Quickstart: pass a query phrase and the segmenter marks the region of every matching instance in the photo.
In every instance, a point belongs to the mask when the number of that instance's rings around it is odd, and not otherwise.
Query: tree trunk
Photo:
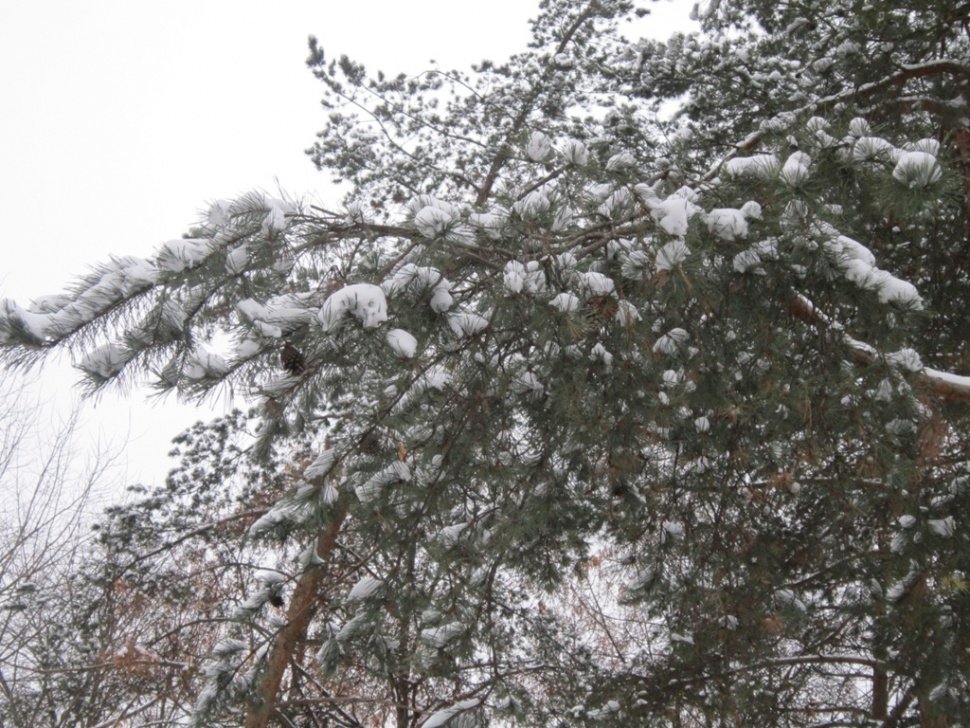
[[[323,563],[307,567],[298,582],[286,614],[286,622],[271,649],[246,716],[245,728],[266,728],[275,710],[276,703],[283,677],[295,651],[305,640],[309,623],[316,612],[318,588],[325,573],[325,566],[335,544],[346,515],[346,505],[342,500],[330,525],[317,538],[316,553]]]
[[[874,720],[880,720],[885,721],[888,717],[888,704],[889,700],[888,677],[885,669],[880,666],[873,667],[872,686],[872,694],[871,717]]]
[[[964,186],[964,226],[966,238],[970,241],[970,128],[964,127],[959,127],[954,130],[954,142],[957,148],[960,164],[962,168]]]

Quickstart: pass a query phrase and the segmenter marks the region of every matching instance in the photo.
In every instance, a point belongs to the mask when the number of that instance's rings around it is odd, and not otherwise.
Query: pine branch
[[[743,665],[714,673],[705,673],[696,677],[682,678],[674,678],[667,683],[672,686],[682,686],[731,676],[746,672],[761,670],[766,668],[805,665],[858,665],[872,668],[882,666],[882,662],[863,655],[819,655],[803,655],[788,657],[771,658]]]
[[[920,64],[905,65],[899,70],[877,81],[867,83],[855,88],[847,89],[803,105],[786,113],[793,118],[810,114],[855,99],[864,99],[893,86],[901,85],[911,79],[942,75],[952,75],[970,78],[970,66],[955,60],[944,59]],[[742,141],[734,145],[731,151],[714,163],[700,179],[700,183],[709,182],[716,178],[724,164],[744,152],[754,149],[768,133],[766,129],[760,129],[750,134]]]
[[[556,49],[546,61],[546,68],[525,99],[504,136],[505,140],[492,162],[480,187],[474,204],[483,205],[489,198],[500,173],[511,157],[510,151],[513,140],[523,129],[545,87],[555,70],[553,58],[564,51],[584,24],[597,16],[600,10],[598,0],[590,0],[586,8],[573,22],[564,34]]]
[[[970,403],[970,376],[963,376],[937,370],[927,367],[916,374],[917,380],[925,390],[945,400]],[[789,311],[798,318],[819,328],[827,329],[832,328],[841,331],[842,327],[823,313],[805,295],[799,294],[788,302]],[[848,346],[855,364],[869,365],[879,360],[881,356],[875,348],[863,342],[854,339],[843,332],[843,339]]]

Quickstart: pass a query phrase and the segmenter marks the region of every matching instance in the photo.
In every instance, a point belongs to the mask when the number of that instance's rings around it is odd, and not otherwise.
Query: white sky
[[[283,0],[273,5],[253,0],[168,0],[161,2],[113,0],[1,0],[0,23],[0,295],[24,303],[37,296],[60,291],[77,273],[112,254],[150,255],[160,242],[180,237],[209,201],[255,189],[327,196],[328,177],[316,171],[304,152],[325,120],[318,83],[305,67],[307,35],[316,35],[330,58],[345,53],[374,70],[420,72],[432,57],[443,67],[463,67],[487,57],[498,61],[523,48],[528,40],[527,19],[535,12],[539,0]],[[104,396],[84,418],[91,440],[128,440],[126,480],[153,484],[164,479],[169,439],[194,420],[210,416],[167,400],[152,407],[138,391],[132,397]],[[76,374],[66,361],[46,367],[39,377],[40,395],[48,402],[69,400]],[[668,35],[669,17],[685,19],[691,2],[660,2],[648,26],[652,35]]]

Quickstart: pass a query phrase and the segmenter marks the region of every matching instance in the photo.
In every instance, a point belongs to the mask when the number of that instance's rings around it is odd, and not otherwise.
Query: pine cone
[[[281,364],[285,371],[293,375],[298,375],[303,373],[306,368],[305,356],[294,346],[288,342],[284,346],[280,354]]]

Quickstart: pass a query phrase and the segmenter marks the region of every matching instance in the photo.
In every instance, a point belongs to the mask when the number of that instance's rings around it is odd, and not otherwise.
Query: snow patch
[[[442,313],[450,309],[453,304],[453,299],[450,294],[451,284],[436,268],[415,265],[410,263],[404,265],[382,282],[381,288],[387,296],[392,297],[403,291],[407,290],[419,294],[431,289],[432,293],[429,304],[433,311],[437,313]]]
[[[199,380],[209,378],[219,378],[225,375],[229,369],[227,362],[219,355],[209,351],[204,347],[200,345],[190,355],[183,371],[184,376],[190,379]]]
[[[601,215],[608,218],[617,218],[633,209],[633,196],[627,188],[619,188],[610,194],[596,210]]]
[[[683,236],[687,234],[689,217],[688,200],[678,196],[672,196],[666,200],[655,202],[652,208],[651,214],[661,228],[667,233],[674,236]]]
[[[284,230],[286,226],[285,213],[286,204],[279,200],[266,200],[269,208],[261,223],[261,234],[265,237],[272,238]]]
[[[900,154],[898,161],[893,171],[893,177],[910,188],[924,188],[938,181],[943,175],[935,156],[924,151],[905,151]]]
[[[512,205],[512,209],[524,220],[534,220],[550,210],[552,203],[544,190],[541,188],[530,192]]]
[[[852,148],[852,158],[854,162],[894,161],[898,154],[896,149],[890,142],[880,137],[864,136],[857,139]]]
[[[355,585],[348,594],[346,598],[347,602],[363,601],[375,595],[383,587],[383,581],[371,576],[363,576]]]
[[[588,149],[581,141],[575,140],[569,140],[563,144],[561,152],[564,159],[570,164],[581,167],[586,166],[588,162],[589,156]]]
[[[207,239],[193,239],[187,238],[168,241],[163,244],[156,255],[156,264],[159,269],[176,273],[195,267],[213,252],[212,241]]]
[[[740,177],[745,176],[763,179],[771,179],[779,171],[780,163],[776,156],[772,154],[763,154],[747,157],[735,157],[725,162],[722,168],[729,177]]]
[[[415,337],[408,332],[402,329],[390,329],[386,335],[386,340],[388,344],[397,356],[407,359],[414,357],[417,349],[417,341]]]
[[[927,525],[933,533],[941,537],[946,538],[952,537],[956,532],[956,528],[955,519],[950,515],[942,519],[932,519],[927,521]]]
[[[525,152],[527,157],[533,161],[540,162],[550,155],[552,150],[552,146],[548,137],[541,132],[536,131],[530,135],[525,146]]]
[[[488,319],[478,314],[470,312],[459,312],[448,315],[448,324],[452,331],[457,337],[461,338],[473,336],[483,331],[487,327],[489,323]]]
[[[851,119],[849,126],[849,134],[852,136],[857,138],[866,136],[871,134],[871,128],[868,121],[866,119],[859,117]]]
[[[448,723],[452,718],[461,713],[474,708],[481,704],[479,699],[468,699],[452,706],[435,712],[422,724],[421,728],[440,728]]]
[[[707,215],[706,219],[709,231],[723,240],[730,241],[747,236],[748,228],[744,213],[740,209],[726,208],[712,209]]]
[[[592,271],[582,273],[579,277],[581,288],[590,295],[595,296],[605,296],[613,294],[615,290],[615,284],[613,280],[601,273]]]
[[[466,631],[465,626],[457,622],[453,622],[444,625],[427,628],[420,631],[420,639],[438,649],[442,648]]]
[[[658,270],[672,270],[685,261],[690,253],[690,251],[685,242],[681,240],[674,240],[660,248],[656,255],[655,265]]]
[[[243,242],[235,248],[227,253],[225,267],[227,272],[234,275],[238,275],[244,271],[249,261],[250,256],[249,251],[249,246],[247,242]]]
[[[614,357],[603,345],[602,343],[597,343],[592,348],[589,355],[590,361],[601,361],[607,371],[611,370]]]
[[[13,326],[22,329],[36,341],[42,341],[51,333],[52,325],[51,315],[30,311],[22,308],[14,300],[6,299],[3,302],[3,311],[0,315],[0,335],[3,341],[9,340],[11,336],[8,332]]]
[[[545,275],[538,261],[529,261],[525,263],[518,261],[510,261],[505,265],[503,280],[506,291],[511,294],[524,293],[535,293],[543,289],[545,285]]]
[[[355,492],[359,500],[363,503],[367,503],[375,499],[385,487],[391,484],[410,481],[413,476],[409,467],[404,461],[395,461],[373,475],[361,485],[355,488]]]
[[[826,248],[836,259],[837,264],[841,267],[846,278],[862,288],[876,291],[880,302],[885,303],[892,302],[918,309],[922,308],[922,300],[915,286],[908,282],[893,276],[888,272],[875,266],[875,257],[867,247],[845,236],[840,235],[832,238],[826,242]]]
[[[314,479],[325,476],[331,471],[336,461],[336,451],[333,449],[326,449],[318,455],[315,459],[304,471],[304,477],[307,479]]]
[[[580,305],[580,299],[572,293],[564,292],[556,295],[548,304],[563,313],[569,313],[577,311]]]
[[[507,223],[509,215],[508,211],[501,208],[494,208],[488,211],[480,213],[471,213],[468,218],[468,222],[472,225],[479,228],[483,231],[491,238],[496,240],[500,238],[502,234],[502,230]]]
[[[626,149],[615,154],[608,159],[606,165],[606,169],[610,171],[618,171],[630,168],[634,166],[636,161],[634,155]]]
[[[757,201],[749,201],[744,203],[740,209],[745,218],[747,219],[762,220],[762,207]]]
[[[810,175],[809,167],[811,163],[811,158],[805,153],[801,151],[796,151],[787,159],[779,175],[783,182],[794,188],[800,187],[807,180]]]
[[[923,365],[920,355],[914,350],[909,348],[905,348],[898,351],[887,354],[886,359],[892,365],[910,372],[917,372],[922,371]]]
[[[676,353],[689,339],[689,333],[681,328],[673,328],[657,340],[653,347],[653,352],[671,355]]]
[[[337,326],[346,313],[352,313],[362,324],[364,328],[374,328],[387,320],[387,303],[382,287],[370,284],[352,284],[337,291],[327,298],[318,315],[324,331],[329,331]]]
[[[120,345],[114,344],[107,344],[87,353],[76,366],[80,369],[103,380],[109,379],[118,373],[134,356],[134,352]]]
[[[640,313],[634,305],[625,300],[620,300],[617,305],[617,309],[615,317],[619,324],[625,327],[629,327],[641,319]]]

